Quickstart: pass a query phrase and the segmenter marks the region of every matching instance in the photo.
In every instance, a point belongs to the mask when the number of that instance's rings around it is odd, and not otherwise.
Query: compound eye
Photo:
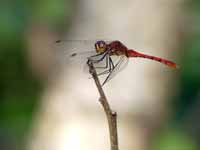
[[[103,42],[101,42],[100,45],[101,48],[105,48],[106,46],[107,45]]]
[[[99,53],[104,52],[106,49],[106,43],[103,41],[97,41],[95,45],[96,52]]]
[[[100,47],[104,47],[104,44],[102,43],[100,43]]]

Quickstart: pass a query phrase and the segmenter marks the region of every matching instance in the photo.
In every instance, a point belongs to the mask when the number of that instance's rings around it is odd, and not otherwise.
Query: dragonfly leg
[[[107,67],[108,69],[96,75],[98,75],[98,76],[110,73],[114,68],[112,67],[114,67],[112,59],[111,59],[109,55],[108,60],[108,62],[109,66]]]
[[[113,61],[109,55],[109,59],[111,64],[114,70],[114,68],[115,67]]]
[[[107,56],[108,52],[103,52],[105,53],[100,53],[89,57],[89,58],[93,63],[97,63],[101,61]],[[91,59],[98,56],[100,56],[103,55],[100,59],[96,60]]]
[[[109,56],[107,54],[106,56],[105,60],[106,58],[106,62],[105,66],[94,67],[97,69],[105,69],[109,67],[108,65],[109,63]]]
[[[105,54],[103,53],[98,53],[98,54],[90,56],[89,58],[95,57],[98,56]]]
[[[100,75],[108,74],[109,73],[111,69],[110,70],[111,65],[108,54],[106,57],[106,66],[98,67],[94,67],[97,69],[103,69],[110,68],[106,70],[105,70],[102,72],[97,74],[97,76],[102,76]],[[108,65],[109,63],[109,67]],[[89,61],[89,60],[88,59],[88,61]]]
[[[110,76],[112,72],[118,64],[118,63],[114,65],[113,61],[111,57],[109,57],[109,62],[111,67],[110,68],[108,76],[107,76],[102,85],[102,86],[106,83]]]
[[[87,58],[94,63],[95,63],[99,60],[97,60],[92,59],[98,56],[99,56],[103,55],[103,59],[105,56],[103,54],[105,53],[98,53],[98,54],[90,56],[90,57]],[[101,58],[100,57],[100,59],[101,59]]]

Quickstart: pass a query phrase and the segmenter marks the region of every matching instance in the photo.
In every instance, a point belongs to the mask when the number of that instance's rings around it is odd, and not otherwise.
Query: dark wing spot
[[[54,42],[59,43],[62,42],[60,41],[62,40],[58,40]]]
[[[73,57],[77,55],[77,54],[78,53],[74,53],[69,56]]]

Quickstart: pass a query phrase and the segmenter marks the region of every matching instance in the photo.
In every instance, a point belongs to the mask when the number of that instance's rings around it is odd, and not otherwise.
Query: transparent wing
[[[128,60],[129,60],[126,56],[122,55],[123,56],[117,56],[115,57],[119,57],[118,61],[114,62],[114,68],[110,71],[112,72],[109,72],[108,76],[107,76],[102,85],[102,86],[109,81],[118,73],[124,69],[127,65],[128,64]]]
[[[93,43],[93,44],[97,42],[98,41],[102,41],[102,40],[106,42],[107,43],[109,43],[113,40],[101,39],[86,39],[88,40],[80,39],[82,40],[78,39],[73,40],[69,39],[63,39],[55,41],[55,43],[60,44],[65,44],[63,45],[67,44],[68,45],[70,43],[78,43],[85,44],[89,44]]]
[[[68,59],[72,58],[77,59],[75,58],[80,59],[80,57],[87,57],[91,55],[95,54],[95,46],[94,48],[95,41],[86,41],[82,40],[84,41],[79,40],[73,41],[75,40],[69,40],[67,41],[60,41],[55,43],[55,49],[57,56],[58,56],[62,59]],[[75,56],[77,57],[74,57]]]
[[[61,68],[72,67],[77,68],[81,70],[85,73],[87,74],[89,73],[89,69],[87,63],[88,58],[92,56],[95,56],[90,59],[94,60],[92,61],[97,61],[101,59],[102,58],[102,55],[100,55],[96,56],[97,55],[94,44],[95,44],[96,40],[68,40],[66,41],[57,41],[55,44],[56,57],[57,59],[56,61],[57,65],[63,67]],[[94,66],[100,69],[97,70],[103,70],[102,66],[105,66],[105,59],[102,59],[102,61],[97,62],[99,63],[94,63]]]
[[[56,54],[57,55],[59,59],[70,60],[79,60],[83,59],[84,60],[87,58],[96,54],[95,45],[94,47],[95,43],[100,39],[96,39],[94,40],[58,40],[55,42],[55,46]],[[106,40],[106,42],[111,42],[107,40]]]

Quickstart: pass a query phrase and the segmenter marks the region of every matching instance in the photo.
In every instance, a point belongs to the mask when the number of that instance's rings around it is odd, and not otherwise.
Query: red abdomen
[[[153,56],[140,53],[133,50],[128,50],[127,53],[128,53],[128,57],[140,57],[155,60],[153,61],[157,61],[168,66],[173,68],[177,68],[179,66],[175,65],[177,64],[173,62],[166,59],[161,58]]]

